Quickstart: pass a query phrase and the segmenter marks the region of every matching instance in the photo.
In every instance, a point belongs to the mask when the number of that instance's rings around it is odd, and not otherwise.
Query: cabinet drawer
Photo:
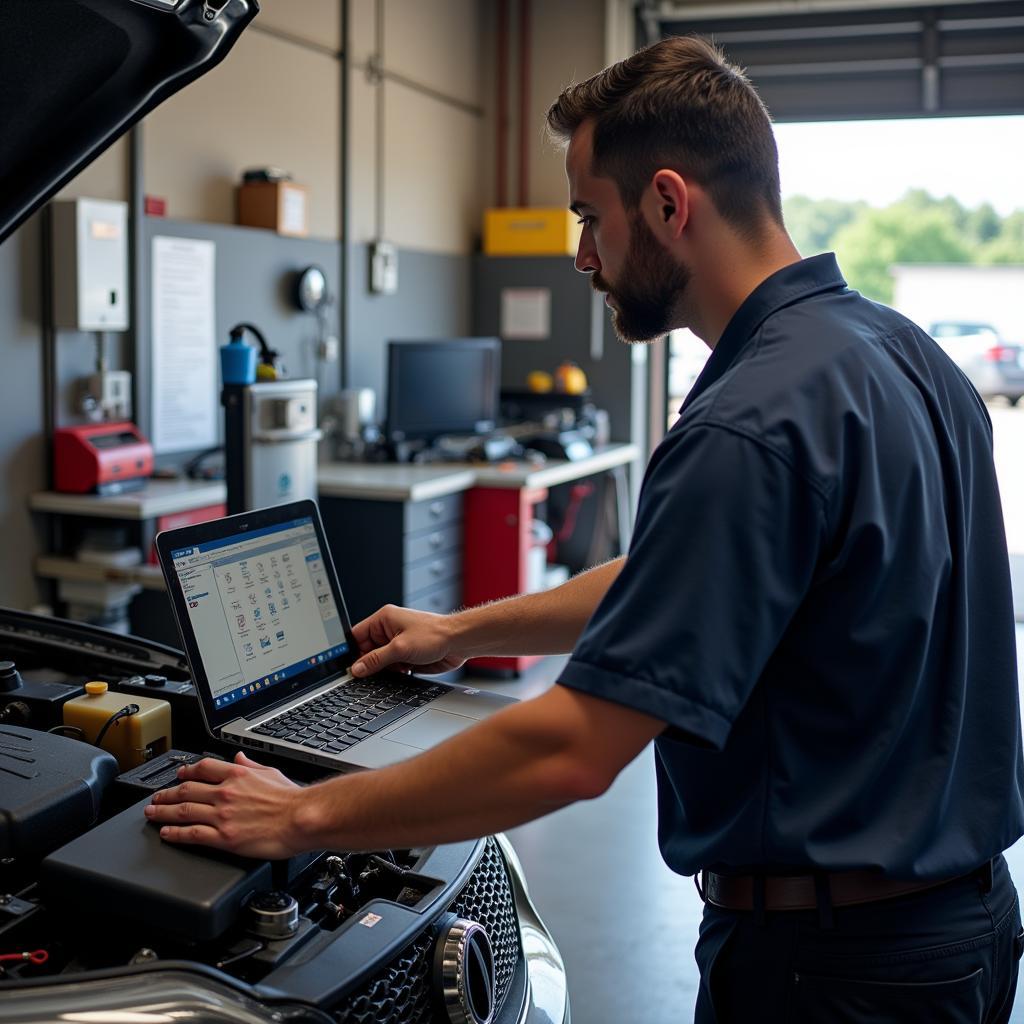
[[[436,528],[407,535],[404,541],[405,564],[409,565],[422,559],[461,547],[462,543],[462,520],[440,525]]]
[[[462,518],[463,498],[462,493],[456,493],[433,500],[418,502],[409,502],[404,505],[405,524],[404,522],[405,533],[410,533],[450,522]]]
[[[432,589],[409,598],[403,602],[409,608],[443,614],[456,610],[462,605],[462,594],[461,579],[456,579]]]
[[[405,567],[403,592],[408,595],[413,594],[454,578],[461,580],[462,568],[462,550],[459,548]]]

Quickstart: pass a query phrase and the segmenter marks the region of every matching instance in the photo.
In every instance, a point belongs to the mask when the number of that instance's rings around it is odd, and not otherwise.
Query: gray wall
[[[0,603],[28,608],[39,599],[40,591],[32,571],[30,553],[37,550],[36,530],[27,506],[28,495],[47,486],[46,456],[43,438],[43,369],[40,333],[39,219],[37,215],[0,246],[0,363],[3,382],[0,403],[0,525],[2,541],[0,563]]]
[[[5,384],[0,409],[0,473],[5,484],[0,494],[0,524],[3,540],[0,580],[0,604],[28,608],[44,595],[31,571],[34,554],[45,549],[46,517],[32,517],[27,508],[28,495],[49,486],[44,435],[44,389],[40,307],[40,217],[35,217],[0,247],[0,346]],[[340,248],[337,242],[284,238],[271,233],[232,226],[147,218],[143,227],[142,282],[139,311],[142,328],[136,368],[142,429],[149,430],[149,302],[151,241],[158,234],[210,239],[216,243],[216,335],[226,341],[228,328],[244,319],[262,327],[271,345],[281,350],[291,376],[316,376],[313,317],[292,309],[287,291],[293,272],[311,262],[320,263],[331,282],[340,279]],[[368,285],[368,246],[352,246],[349,264],[349,348],[345,356],[351,386],[372,386],[383,400],[386,343],[389,339],[457,336],[470,333],[471,257],[401,250],[399,292],[392,296],[371,295]],[[58,425],[74,422],[78,379],[91,371],[96,347],[91,335],[61,332],[57,339],[58,400],[55,410]],[[340,385],[341,363],[319,365],[322,398],[335,393]],[[123,337],[108,338],[112,366],[131,366],[132,356]],[[160,463],[184,461],[188,452],[158,459]],[[331,310],[331,328],[337,331],[339,306]]]
[[[478,254],[474,259],[473,300],[473,334],[500,336],[500,299],[502,288],[546,288],[551,290],[551,337],[545,341],[502,339],[502,387],[525,390],[527,374],[533,370],[553,371],[564,359],[574,361],[585,370],[596,406],[608,410],[613,440],[642,442],[644,427],[641,396],[636,387],[642,383],[646,352],[642,346],[627,346],[616,338],[605,303],[596,300],[587,278],[575,270],[572,257],[491,257]],[[592,332],[596,337],[597,359],[592,352]]]
[[[369,289],[369,245],[357,244],[350,247],[348,266],[348,325],[347,386],[373,388],[378,396],[378,418],[383,418],[384,411],[387,341],[392,340],[411,340],[465,336],[471,332],[470,315],[471,257],[403,250],[399,254],[399,289],[395,295],[372,294]]]
[[[312,239],[286,238],[267,231],[229,225],[185,222],[149,217],[144,220],[142,251],[140,255],[142,290],[139,307],[141,334],[137,357],[140,404],[139,423],[145,433],[150,432],[150,402],[151,370],[149,362],[151,317],[150,304],[152,239],[158,235],[210,240],[215,243],[216,334],[219,345],[227,342],[229,328],[242,321],[251,322],[263,332],[270,346],[280,352],[290,378],[318,378],[322,401],[339,390],[341,362],[321,363],[316,358],[316,318],[293,307],[290,294],[296,272],[314,262],[324,270],[333,294],[340,274],[340,250],[337,242]],[[327,314],[327,328],[337,336],[339,311],[337,301]],[[177,453],[160,461],[181,462],[185,455]]]

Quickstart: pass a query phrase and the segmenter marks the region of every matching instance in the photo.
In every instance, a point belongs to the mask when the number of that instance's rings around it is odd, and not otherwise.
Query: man
[[[170,841],[204,843],[271,858],[313,848],[378,848],[456,840],[512,826],[579,799],[598,796],[650,740],[656,739],[662,852],[673,870],[699,876],[707,905],[699,944],[699,1021],[1006,1021],[1012,1003],[1022,936],[1016,897],[1001,852],[1024,832],[1024,784],[1008,568],[986,411],[963,376],[924,333],[900,316],[847,290],[831,254],[802,261],[783,228],[775,144],[766,112],[747,80],[703,40],[675,38],[658,43],[562,94],[547,116],[553,133],[564,142],[571,203],[584,225],[576,264],[605,295],[621,337],[639,342],[687,325],[713,348],[709,362],[647,470],[629,556],[585,573],[556,590],[441,617],[389,607],[356,626],[360,676],[389,666],[439,672],[483,654],[574,652],[556,687],[408,763],[302,789],[239,754],[235,765],[207,761],[182,770],[183,786],[157,796],[148,812]]]

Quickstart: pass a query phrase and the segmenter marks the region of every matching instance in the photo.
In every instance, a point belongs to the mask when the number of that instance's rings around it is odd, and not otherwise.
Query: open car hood
[[[257,0],[0,0],[0,242],[99,154],[156,106],[221,61],[259,9]]]

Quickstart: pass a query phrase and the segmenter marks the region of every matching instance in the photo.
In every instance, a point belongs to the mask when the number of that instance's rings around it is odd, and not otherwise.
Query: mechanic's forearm
[[[309,787],[297,795],[294,812],[297,845],[305,849],[363,850],[453,842],[507,829],[550,812],[579,799],[598,795],[612,779],[600,777],[589,758],[571,741],[573,709],[557,686],[551,694],[507,709],[457,737],[409,761],[381,770],[352,774]]]
[[[448,618],[454,633],[453,647],[464,657],[568,653],[574,648],[586,624],[621,570],[626,560],[624,556],[579,574],[560,586],[540,593],[516,596],[456,613]]]

